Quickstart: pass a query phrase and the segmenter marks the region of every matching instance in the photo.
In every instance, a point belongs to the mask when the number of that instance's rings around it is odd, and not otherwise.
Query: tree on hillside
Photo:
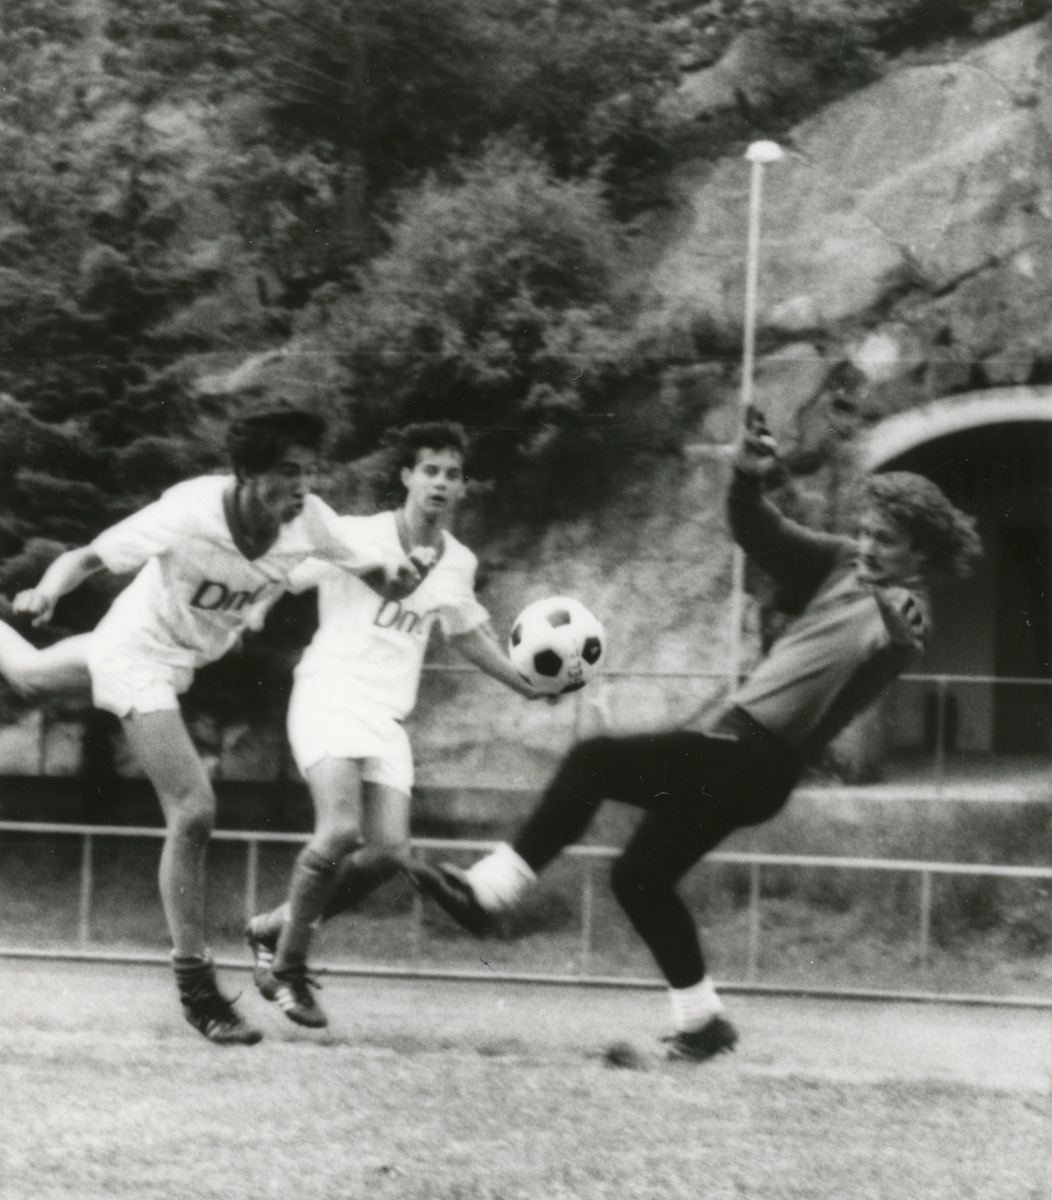
[[[0,59],[5,69],[0,142],[8,169],[0,183],[0,388],[11,397],[1,412],[11,469],[0,483],[5,512],[0,547],[14,553],[29,536],[79,542],[183,474],[216,462],[210,414],[187,388],[196,356],[226,349],[243,353],[280,344],[319,287],[346,299],[359,287],[354,271],[389,240],[420,248],[420,230],[398,235],[394,188],[446,169],[453,153],[475,154],[494,129],[526,128],[557,179],[589,179],[580,195],[599,195],[628,163],[631,140],[649,128],[648,103],[669,77],[667,46],[645,3],[470,4],[467,0],[157,0],[150,5],[114,0],[73,7],[64,0],[13,0],[0,15]],[[516,300],[524,332],[485,349],[466,309],[448,317],[469,322],[462,335],[481,367],[463,365],[478,405],[484,379],[501,377],[491,408],[520,393],[540,415],[574,409],[589,386],[586,375],[571,386],[545,358],[564,361],[588,341],[590,360],[601,361],[608,322],[587,270],[557,303],[531,283]],[[591,235],[581,261],[596,265],[608,247],[602,222]],[[377,396],[371,427],[378,431],[390,418]],[[370,291],[382,308],[394,285],[376,283]],[[412,396],[421,380],[408,378],[394,390]],[[379,310],[364,326],[381,330],[388,316]],[[490,247],[504,217],[493,211]],[[424,184],[424,208],[438,193]]]
[[[682,69],[712,62],[737,31],[769,23],[777,38],[814,37],[826,53],[846,14],[882,54],[898,35],[919,40],[929,10],[956,29],[949,0],[842,1],[694,0],[150,0],[11,0],[0,12],[0,144],[6,167],[0,188],[0,389],[16,399],[1,413],[14,465],[0,482],[5,511],[0,551],[35,532],[76,541],[186,472],[217,461],[209,440],[219,415],[188,388],[204,355],[246,355],[283,345],[305,312],[353,311],[360,336],[340,346],[357,390],[344,446],[367,451],[389,419],[450,401],[478,425],[514,418],[516,451],[533,463],[578,436],[593,444],[600,412],[626,413],[619,388],[639,373],[626,346],[623,313],[611,310],[617,221],[660,199],[671,144],[663,106]],[[1008,0],[966,0],[967,29],[1018,18]],[[530,147],[499,181],[493,138]],[[465,289],[455,305],[435,281],[444,270]],[[443,231],[441,247],[428,247],[429,221]],[[403,316],[421,341],[410,345],[398,322]],[[542,217],[526,220],[526,194]],[[668,428],[690,415],[668,412]],[[515,221],[505,199],[518,195]],[[1025,0],[1024,14],[1047,0]]]
[[[89,13],[57,0],[15,0],[0,13],[0,56],[7,84],[0,98],[0,147],[6,166],[0,188],[0,392],[9,393],[0,410],[11,468],[0,481],[5,544],[14,549],[29,535],[78,542],[217,454],[197,432],[200,412],[173,369],[183,355],[223,343],[224,335],[251,336],[254,317],[237,324],[230,282],[243,268],[232,242],[194,228],[202,150],[176,115],[151,109],[143,79],[107,70],[106,45]],[[226,286],[223,319],[187,319],[202,297]]]
[[[332,168],[330,178],[358,220],[392,187],[402,188],[454,155],[473,154],[489,136],[517,130],[539,146],[560,176],[585,175],[600,165],[617,205],[628,210],[627,183],[646,183],[651,197],[665,135],[657,101],[675,82],[684,28],[675,17],[684,4],[658,0],[318,0],[160,0],[146,7],[133,0],[108,0],[113,15],[107,31],[130,70],[152,76],[168,97],[240,103],[246,142],[266,143],[278,155],[308,152]]]
[[[302,348],[327,350],[344,364],[346,379],[336,452],[348,461],[374,449],[390,424],[451,417],[475,430],[482,474],[499,476],[518,502],[530,498],[522,515],[542,517],[561,501],[569,504],[602,486],[602,463],[616,460],[632,415],[627,386],[649,368],[636,360],[630,330],[631,297],[617,297],[615,282],[621,235],[596,180],[560,181],[536,154],[517,143],[493,141],[481,155],[403,195],[390,231],[391,246],[361,270],[356,293],[322,292],[300,321]]]

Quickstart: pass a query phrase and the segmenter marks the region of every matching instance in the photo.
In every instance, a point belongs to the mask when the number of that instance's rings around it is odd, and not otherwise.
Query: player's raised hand
[[[31,623],[34,627],[41,626],[49,623],[52,619],[58,598],[45,589],[38,586],[34,588],[24,590],[18,593],[13,601],[12,608],[15,613],[30,615],[33,619]]]
[[[763,480],[777,468],[777,444],[767,425],[763,414],[751,406],[747,412],[744,427],[733,457],[733,465],[736,471]]]
[[[434,547],[426,546],[417,546],[410,550],[408,556],[409,561],[419,574],[421,582],[434,566],[438,559],[438,552]]]
[[[420,546],[411,550],[407,556],[396,565],[370,572],[360,577],[386,600],[395,601],[403,599],[417,589],[437,561],[437,551],[433,548]]]
[[[382,581],[377,588],[383,598],[390,601],[398,601],[410,595],[421,584],[423,576],[412,560],[406,559],[393,568],[384,568]]]

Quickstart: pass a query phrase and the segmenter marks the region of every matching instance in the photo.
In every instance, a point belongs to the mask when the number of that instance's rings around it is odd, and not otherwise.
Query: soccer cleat
[[[480,905],[464,872],[455,866],[445,863],[435,867],[421,863],[414,863],[409,869],[411,878],[418,891],[431,898],[460,925],[475,936],[483,936],[493,930],[494,916]]]
[[[245,930],[245,938],[253,957],[253,978],[259,992],[268,1001],[274,1001],[276,982],[272,973],[272,969],[277,946],[278,935],[269,932],[263,928],[263,916],[256,916],[251,919]]]
[[[205,1037],[216,1044],[225,1045],[235,1044],[254,1045],[262,1040],[262,1032],[250,1026],[237,1011],[232,1001],[223,996],[219,991],[214,978],[203,978],[191,989],[181,992],[180,998],[186,1020]]]
[[[668,1058],[678,1060],[704,1061],[720,1053],[733,1050],[738,1040],[738,1033],[732,1024],[720,1015],[712,1017],[704,1026],[697,1030],[678,1032],[662,1039],[669,1047],[667,1053]]]
[[[310,974],[305,964],[298,964],[276,971],[270,971],[270,977],[274,986],[274,1000],[289,1019],[297,1024],[310,1028],[322,1028],[328,1025],[328,1018],[316,1001],[311,989],[321,987],[317,979]]]

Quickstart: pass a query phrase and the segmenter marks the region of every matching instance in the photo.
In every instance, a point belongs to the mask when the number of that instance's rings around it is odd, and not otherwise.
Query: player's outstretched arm
[[[534,688],[520,675],[500,649],[492,632],[483,626],[464,634],[452,636],[450,642],[460,654],[489,675],[524,697],[531,700],[550,697]]]
[[[72,591],[88,578],[104,568],[104,563],[95,550],[88,546],[68,551],[59,556],[48,568],[37,585],[18,594],[13,603],[14,612],[32,615],[34,627],[50,622],[57,602],[64,595]]]

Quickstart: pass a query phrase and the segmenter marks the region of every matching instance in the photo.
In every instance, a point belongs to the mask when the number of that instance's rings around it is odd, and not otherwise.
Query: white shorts
[[[113,651],[93,652],[94,648],[89,645],[87,659],[92,682],[93,704],[122,718],[133,711],[144,713],[166,710],[178,710],[180,706],[178,697],[190,687],[195,673],[193,669],[155,661],[147,657],[137,657]]]
[[[366,701],[341,682],[319,676],[295,679],[288,711],[288,737],[295,761],[302,774],[326,757],[361,761],[362,780],[393,788],[407,795],[411,793],[414,777],[412,754],[408,737],[400,719],[388,709]]]

